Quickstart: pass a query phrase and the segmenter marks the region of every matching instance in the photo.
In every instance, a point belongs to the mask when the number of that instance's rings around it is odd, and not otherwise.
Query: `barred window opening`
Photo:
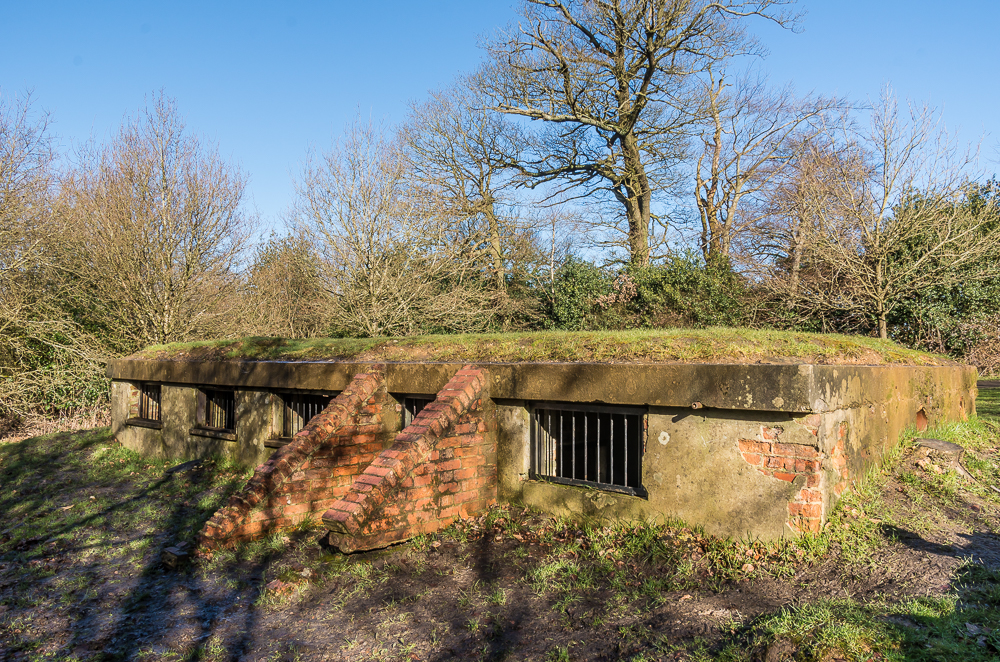
[[[532,411],[531,434],[531,477],[569,484],[595,486],[602,489],[643,496],[647,494],[641,484],[642,469],[641,464],[646,434],[646,413],[643,409],[561,404],[536,405]]]
[[[403,427],[409,426],[417,416],[426,406],[434,401],[436,397],[430,396],[405,396],[402,401],[403,405],[404,418]]]
[[[306,426],[312,418],[324,410],[329,405],[332,395],[295,393],[281,395],[281,404],[277,428],[282,438],[291,438]]]
[[[161,418],[161,386],[158,384],[141,384],[139,392],[138,411],[138,418],[143,420],[160,422]]]
[[[235,391],[211,390],[204,390],[205,401],[204,420],[200,422],[204,427],[217,430],[232,431],[235,427]]]

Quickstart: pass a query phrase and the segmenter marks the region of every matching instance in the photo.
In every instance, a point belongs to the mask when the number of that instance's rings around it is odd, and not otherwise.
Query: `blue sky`
[[[92,136],[102,141],[160,88],[175,99],[190,131],[216,142],[222,154],[249,173],[252,201],[265,221],[273,221],[293,201],[293,179],[310,147],[324,148],[357,113],[394,122],[404,118],[408,101],[423,99],[428,90],[448,85],[458,73],[474,69],[480,58],[477,41],[514,17],[509,0],[355,1],[301,2],[61,2],[0,0],[0,92],[33,91],[36,108],[51,112],[54,132],[67,150]],[[858,102],[877,95],[882,84],[891,81],[899,96],[939,106],[949,127],[960,127],[963,140],[975,140],[986,133],[983,153],[993,171],[1000,126],[995,108],[1000,94],[992,71],[1000,51],[995,31],[1000,22],[1000,3],[995,0],[867,0],[802,0],[798,7],[808,12],[795,34],[757,22],[753,26],[771,52],[761,65],[776,83],[792,82],[798,92],[838,94]]]

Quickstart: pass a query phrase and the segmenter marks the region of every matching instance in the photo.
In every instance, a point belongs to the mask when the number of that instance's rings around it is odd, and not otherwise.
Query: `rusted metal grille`
[[[151,421],[161,421],[161,386],[158,384],[142,384],[140,388],[138,408],[138,418]]]
[[[596,406],[559,403],[534,406],[532,412],[531,435],[531,477],[569,484],[595,486],[602,489],[644,496],[646,492],[642,486],[642,457],[646,433],[646,413],[644,409]]]
[[[404,422],[404,427],[409,426],[424,407],[434,401],[436,397],[428,396],[407,396],[403,398]]]
[[[211,390],[205,390],[205,419],[203,425],[209,428],[231,431],[235,426],[235,395],[233,391]]]
[[[282,437],[292,437],[306,426],[312,418],[325,409],[333,396],[318,394],[286,394],[281,396],[282,401],[280,431]]]

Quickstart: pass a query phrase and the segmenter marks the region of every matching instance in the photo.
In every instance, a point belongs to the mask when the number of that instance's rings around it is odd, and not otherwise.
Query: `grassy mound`
[[[151,346],[134,355],[135,359],[180,360],[275,360],[298,361],[349,360],[362,361],[519,362],[671,363],[676,362],[713,363],[774,363],[952,365],[954,361],[942,356],[908,349],[889,341],[855,336],[728,328],[569,332],[561,331],[497,334],[432,335],[400,338],[328,338],[294,339],[256,337]]]

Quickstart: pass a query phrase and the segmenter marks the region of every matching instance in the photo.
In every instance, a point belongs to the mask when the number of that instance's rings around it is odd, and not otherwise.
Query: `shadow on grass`
[[[213,459],[171,467],[177,463],[151,460],[120,447],[106,429],[49,435],[0,446],[0,507],[12,524],[0,533],[0,657],[6,659],[42,655],[72,656],[83,659],[127,659],[175,657],[198,659],[210,648],[214,659],[238,659],[249,645],[258,613],[251,605],[260,596],[262,573],[278,552],[262,553],[242,563],[221,563],[166,569],[161,561],[162,548],[183,540],[191,551],[199,527],[244,483],[244,474]],[[227,619],[227,637],[212,639],[220,622]]]

